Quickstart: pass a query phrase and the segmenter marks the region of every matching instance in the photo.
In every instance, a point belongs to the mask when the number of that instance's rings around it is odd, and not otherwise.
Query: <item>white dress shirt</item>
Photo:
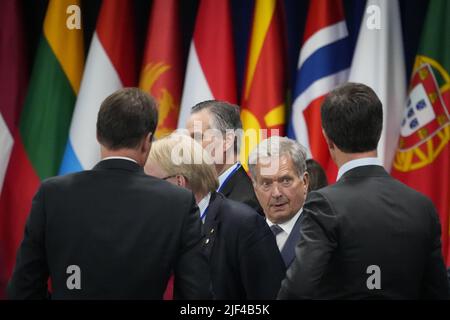
[[[103,160],[118,159],[132,161],[132,162],[137,163],[137,161],[133,159],[128,157],[116,156],[110,156],[112,157],[107,157],[102,159],[103,162]]]
[[[277,245],[280,251],[281,252],[293,228],[297,220],[300,216],[303,208],[299,208],[301,209],[289,220],[283,223],[279,224],[277,224],[283,231],[276,235],[276,239]],[[267,219],[266,220],[266,221],[269,226],[270,227],[276,224]]]
[[[206,216],[204,216],[204,214],[207,209],[208,208],[211,196],[211,193],[209,193],[203,198],[202,198],[198,204],[199,209],[200,213],[200,217],[202,218],[202,222],[204,223]]]
[[[363,158],[349,161],[340,167],[336,180],[337,181],[348,171],[357,167],[371,165],[375,165],[382,166],[380,159],[372,157],[367,157],[369,158]]]

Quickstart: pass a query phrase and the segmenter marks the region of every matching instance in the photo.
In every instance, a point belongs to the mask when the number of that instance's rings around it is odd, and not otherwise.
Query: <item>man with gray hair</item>
[[[286,266],[289,267],[295,257],[295,247],[299,240],[302,208],[306,198],[309,181],[309,177],[306,168],[306,151],[304,147],[289,138],[275,136],[262,141],[251,153],[248,161],[254,189],[257,197],[264,210],[267,222],[275,236],[277,244]]]
[[[201,143],[204,149],[208,151],[213,158],[217,172],[219,176],[219,184],[218,191],[230,199],[247,204],[262,215],[263,211],[255,195],[250,179],[238,160],[239,156],[239,151],[240,137],[239,133],[242,129],[239,106],[231,104],[227,102],[215,100],[210,100],[199,103],[192,108],[190,117],[188,118],[187,127],[192,138]]]

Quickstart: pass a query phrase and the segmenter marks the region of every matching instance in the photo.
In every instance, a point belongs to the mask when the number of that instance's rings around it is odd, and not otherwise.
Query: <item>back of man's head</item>
[[[327,136],[342,152],[349,153],[358,153],[376,150],[382,129],[383,117],[382,104],[373,90],[369,87],[363,84],[355,83],[346,83],[330,92],[323,103],[321,109],[322,126]]]
[[[143,138],[150,133],[153,135],[157,125],[158,115],[156,102],[153,98],[143,91],[137,88],[124,88],[113,93],[104,100],[99,111],[97,121],[97,138],[100,144],[110,150],[127,149],[132,149],[138,147]]]

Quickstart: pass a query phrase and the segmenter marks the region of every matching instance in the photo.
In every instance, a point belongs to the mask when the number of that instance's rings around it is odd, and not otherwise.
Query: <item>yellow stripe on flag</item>
[[[249,94],[251,85],[259,57],[274,13],[276,5],[276,0],[256,0],[254,18],[251,36],[251,41],[249,54],[248,69],[246,77],[245,92],[245,99],[247,99]]]
[[[82,74],[84,67],[84,50],[82,29],[69,29],[67,25],[67,20],[73,13],[66,13],[69,6],[73,5],[80,6],[80,0],[50,0],[44,23],[44,33],[49,45],[57,58],[75,93],[77,95],[79,90]]]

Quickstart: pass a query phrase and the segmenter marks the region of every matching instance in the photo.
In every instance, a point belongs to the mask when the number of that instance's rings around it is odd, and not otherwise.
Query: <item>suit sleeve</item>
[[[314,299],[318,292],[321,279],[327,269],[330,258],[333,252],[337,247],[337,218],[334,213],[331,206],[324,196],[317,192],[312,192],[309,196],[303,210],[304,217],[301,226],[301,239],[295,250],[296,256],[286,274],[286,278],[282,282],[280,291],[278,295],[278,299]]]
[[[260,299],[265,300],[275,300],[285,273],[285,267],[274,237],[265,220],[260,216],[255,214],[242,223],[243,227],[239,232],[239,251],[240,271],[242,280],[247,296],[246,298],[252,300]]]
[[[431,222],[431,251],[426,265],[423,279],[422,296],[423,299],[450,299],[448,284],[448,280],[446,276],[446,271],[442,255],[441,238],[441,228],[438,216],[434,207],[430,202]]]
[[[49,271],[46,257],[45,242],[45,227],[46,223],[44,197],[44,185],[42,185],[33,199],[31,211],[27,220],[25,228],[24,237],[17,253],[15,268],[7,290],[7,295],[9,299],[43,299],[48,298],[47,282],[49,275]]]
[[[211,286],[209,265],[206,257],[203,253],[202,246],[201,221],[199,217],[198,209],[195,203],[193,195],[188,206],[188,213],[185,218],[183,225],[182,233],[180,241],[180,249],[174,271],[175,276],[174,281],[174,299],[211,299]]]

